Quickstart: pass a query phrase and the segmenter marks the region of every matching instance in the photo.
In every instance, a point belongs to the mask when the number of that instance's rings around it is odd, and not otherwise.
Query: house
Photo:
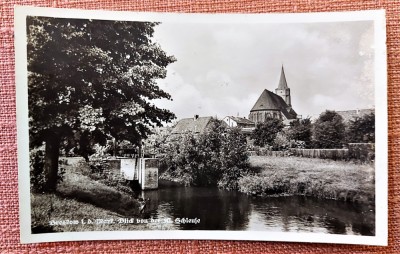
[[[364,116],[375,112],[375,110],[373,109],[358,109],[354,110],[338,111],[334,111],[337,113],[343,118],[343,122],[347,124],[348,122],[349,124],[350,120],[354,120],[355,118],[360,117],[360,118]]]
[[[245,118],[239,117],[229,116],[227,116],[222,119],[229,127],[236,127],[247,128],[251,128],[255,127],[255,123]]]
[[[280,119],[287,123],[293,120],[297,119],[298,115],[293,109],[291,103],[291,98],[290,89],[287,84],[283,66],[282,66],[280,79],[277,88],[274,93],[266,89],[262,92],[260,96],[250,111],[249,120],[255,123],[255,124],[264,122],[267,117],[271,117]]]
[[[178,135],[188,133],[200,134],[203,133],[210,127],[211,121],[214,118],[210,116],[204,117],[200,117],[196,115],[192,118],[184,118],[178,121],[178,122],[173,129],[171,133],[173,135]]]
[[[346,125],[350,123],[351,120],[354,120],[358,117],[362,117],[365,115],[370,114],[375,112],[374,108],[371,108],[367,109],[360,109],[348,110],[340,111],[332,110],[330,111],[334,111],[337,113],[342,117],[343,121]],[[320,114],[318,114],[310,116],[311,121],[314,123],[319,117],[323,112]]]

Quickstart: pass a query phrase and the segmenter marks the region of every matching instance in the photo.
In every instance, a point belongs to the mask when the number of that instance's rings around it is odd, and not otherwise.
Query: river
[[[166,224],[154,223],[153,229],[214,230],[266,231],[275,232],[309,232],[354,235],[375,235],[375,213],[373,207],[340,201],[328,200],[320,200],[313,198],[301,196],[287,197],[253,197],[234,191],[227,191],[216,188],[202,187],[189,187],[179,186],[170,182],[161,180],[158,190],[139,192],[138,196],[148,200],[142,216],[146,220],[169,219],[174,222],[176,218],[199,219],[197,223],[185,223],[181,224],[173,223]]]

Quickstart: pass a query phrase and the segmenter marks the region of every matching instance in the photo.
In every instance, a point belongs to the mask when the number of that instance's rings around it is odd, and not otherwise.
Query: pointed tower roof
[[[283,65],[282,64],[281,74],[279,82],[278,87],[279,90],[283,90],[288,89],[288,87],[284,71]]]

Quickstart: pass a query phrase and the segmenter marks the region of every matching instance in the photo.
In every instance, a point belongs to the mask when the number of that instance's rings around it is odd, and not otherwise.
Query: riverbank
[[[133,196],[114,187],[109,186],[88,176],[90,169],[89,165],[82,159],[77,159],[73,158],[68,161],[67,165],[63,165],[65,172],[63,181],[58,185],[56,193],[52,194],[31,193],[32,221],[32,229],[34,233],[53,232],[96,231],[125,230],[144,230],[149,226],[145,224],[127,223],[120,223],[126,218],[140,218],[139,202]]]
[[[329,199],[347,201],[368,204],[374,204],[375,200],[375,172],[373,164],[359,164],[351,162],[295,157],[250,156],[250,162],[251,166],[257,173],[247,175],[240,178],[238,182],[239,187],[239,191],[251,195],[258,195],[262,196],[271,195],[299,195],[310,196],[325,199]]]

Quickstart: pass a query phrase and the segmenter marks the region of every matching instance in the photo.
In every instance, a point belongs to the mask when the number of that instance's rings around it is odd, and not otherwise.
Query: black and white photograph
[[[387,245],[387,120],[385,18],[384,11],[302,14],[198,14],[146,13],[76,10],[25,7],[16,7],[16,56],[18,151],[21,230],[21,242],[42,242],[80,240],[134,239],[216,239],[319,242]]]

